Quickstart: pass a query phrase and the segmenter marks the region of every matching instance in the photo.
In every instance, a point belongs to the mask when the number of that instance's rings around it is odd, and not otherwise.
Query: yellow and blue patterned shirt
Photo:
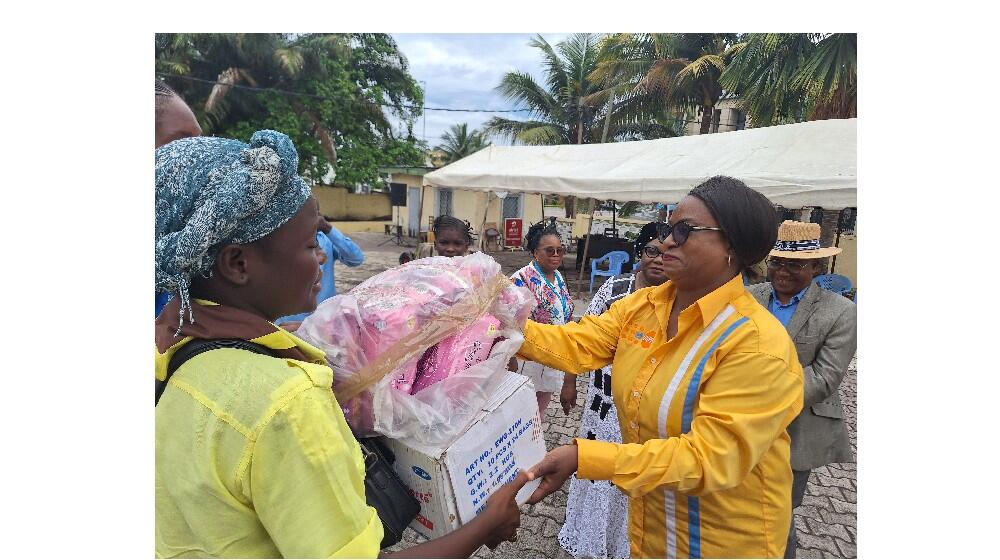
[[[528,322],[520,356],[567,372],[580,373],[613,364],[612,390],[623,437],[622,444],[578,439],[580,478],[611,481],[630,497],[630,541],[632,557],[686,558],[713,557],[782,557],[791,517],[791,474],[786,428],[803,407],[803,374],[792,342],[783,326],[744,289],[740,275],[679,313],[677,336],[667,341],[666,326],[676,290],[672,282],[640,290],[619,301],[601,316],[586,316],[578,323],[556,326]]]

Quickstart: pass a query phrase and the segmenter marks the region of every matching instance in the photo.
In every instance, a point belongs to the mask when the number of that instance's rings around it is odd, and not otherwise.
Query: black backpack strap
[[[165,379],[161,381],[157,379],[155,386],[155,401],[157,405],[166,386],[173,374],[183,363],[196,356],[205,352],[225,348],[246,350],[255,353],[274,357],[275,353],[271,349],[259,344],[240,339],[194,339],[185,344],[173,354],[169,362]]]

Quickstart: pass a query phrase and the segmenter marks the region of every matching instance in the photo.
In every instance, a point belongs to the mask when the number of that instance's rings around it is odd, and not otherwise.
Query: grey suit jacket
[[[806,290],[786,328],[795,345],[799,359],[804,371],[804,395],[803,410],[787,429],[791,438],[791,465],[794,470],[809,470],[829,463],[854,461],[846,426],[843,420],[843,410],[838,390],[840,384],[856,351],[857,341],[855,304],[843,296],[823,289],[814,283]],[[766,282],[748,287],[749,292],[767,309],[773,292],[771,284]]]

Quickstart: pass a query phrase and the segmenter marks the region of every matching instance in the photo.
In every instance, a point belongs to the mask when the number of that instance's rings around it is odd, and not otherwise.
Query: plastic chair
[[[827,275],[816,276],[815,281],[821,288],[840,294],[842,294],[852,289],[852,283],[848,277],[836,274],[825,274]]]
[[[599,276],[612,277],[622,273],[622,267],[629,259],[629,254],[624,251],[612,251],[597,259],[592,259],[591,264],[592,271],[591,273],[589,293],[593,292],[594,277]],[[598,265],[604,262],[608,262],[608,271],[599,270]]]
[[[492,243],[497,251],[501,250],[501,236],[496,223],[486,223],[483,236],[484,240],[484,249],[488,251],[491,243]]]

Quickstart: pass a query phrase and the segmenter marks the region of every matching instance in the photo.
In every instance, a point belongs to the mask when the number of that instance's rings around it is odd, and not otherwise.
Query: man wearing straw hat
[[[805,378],[803,410],[788,427],[791,443],[791,465],[793,472],[792,508],[799,506],[803,499],[810,470],[830,463],[854,461],[839,395],[838,388],[856,351],[856,308],[853,302],[838,294],[823,289],[812,280],[824,271],[824,259],[842,252],[838,247],[820,247],[820,225],[788,220],[779,225],[777,242],[767,261],[767,274],[770,281],[750,286],[748,290],[784,324],[795,345]],[[795,526],[793,520],[786,547],[785,558],[794,558],[797,542]]]

